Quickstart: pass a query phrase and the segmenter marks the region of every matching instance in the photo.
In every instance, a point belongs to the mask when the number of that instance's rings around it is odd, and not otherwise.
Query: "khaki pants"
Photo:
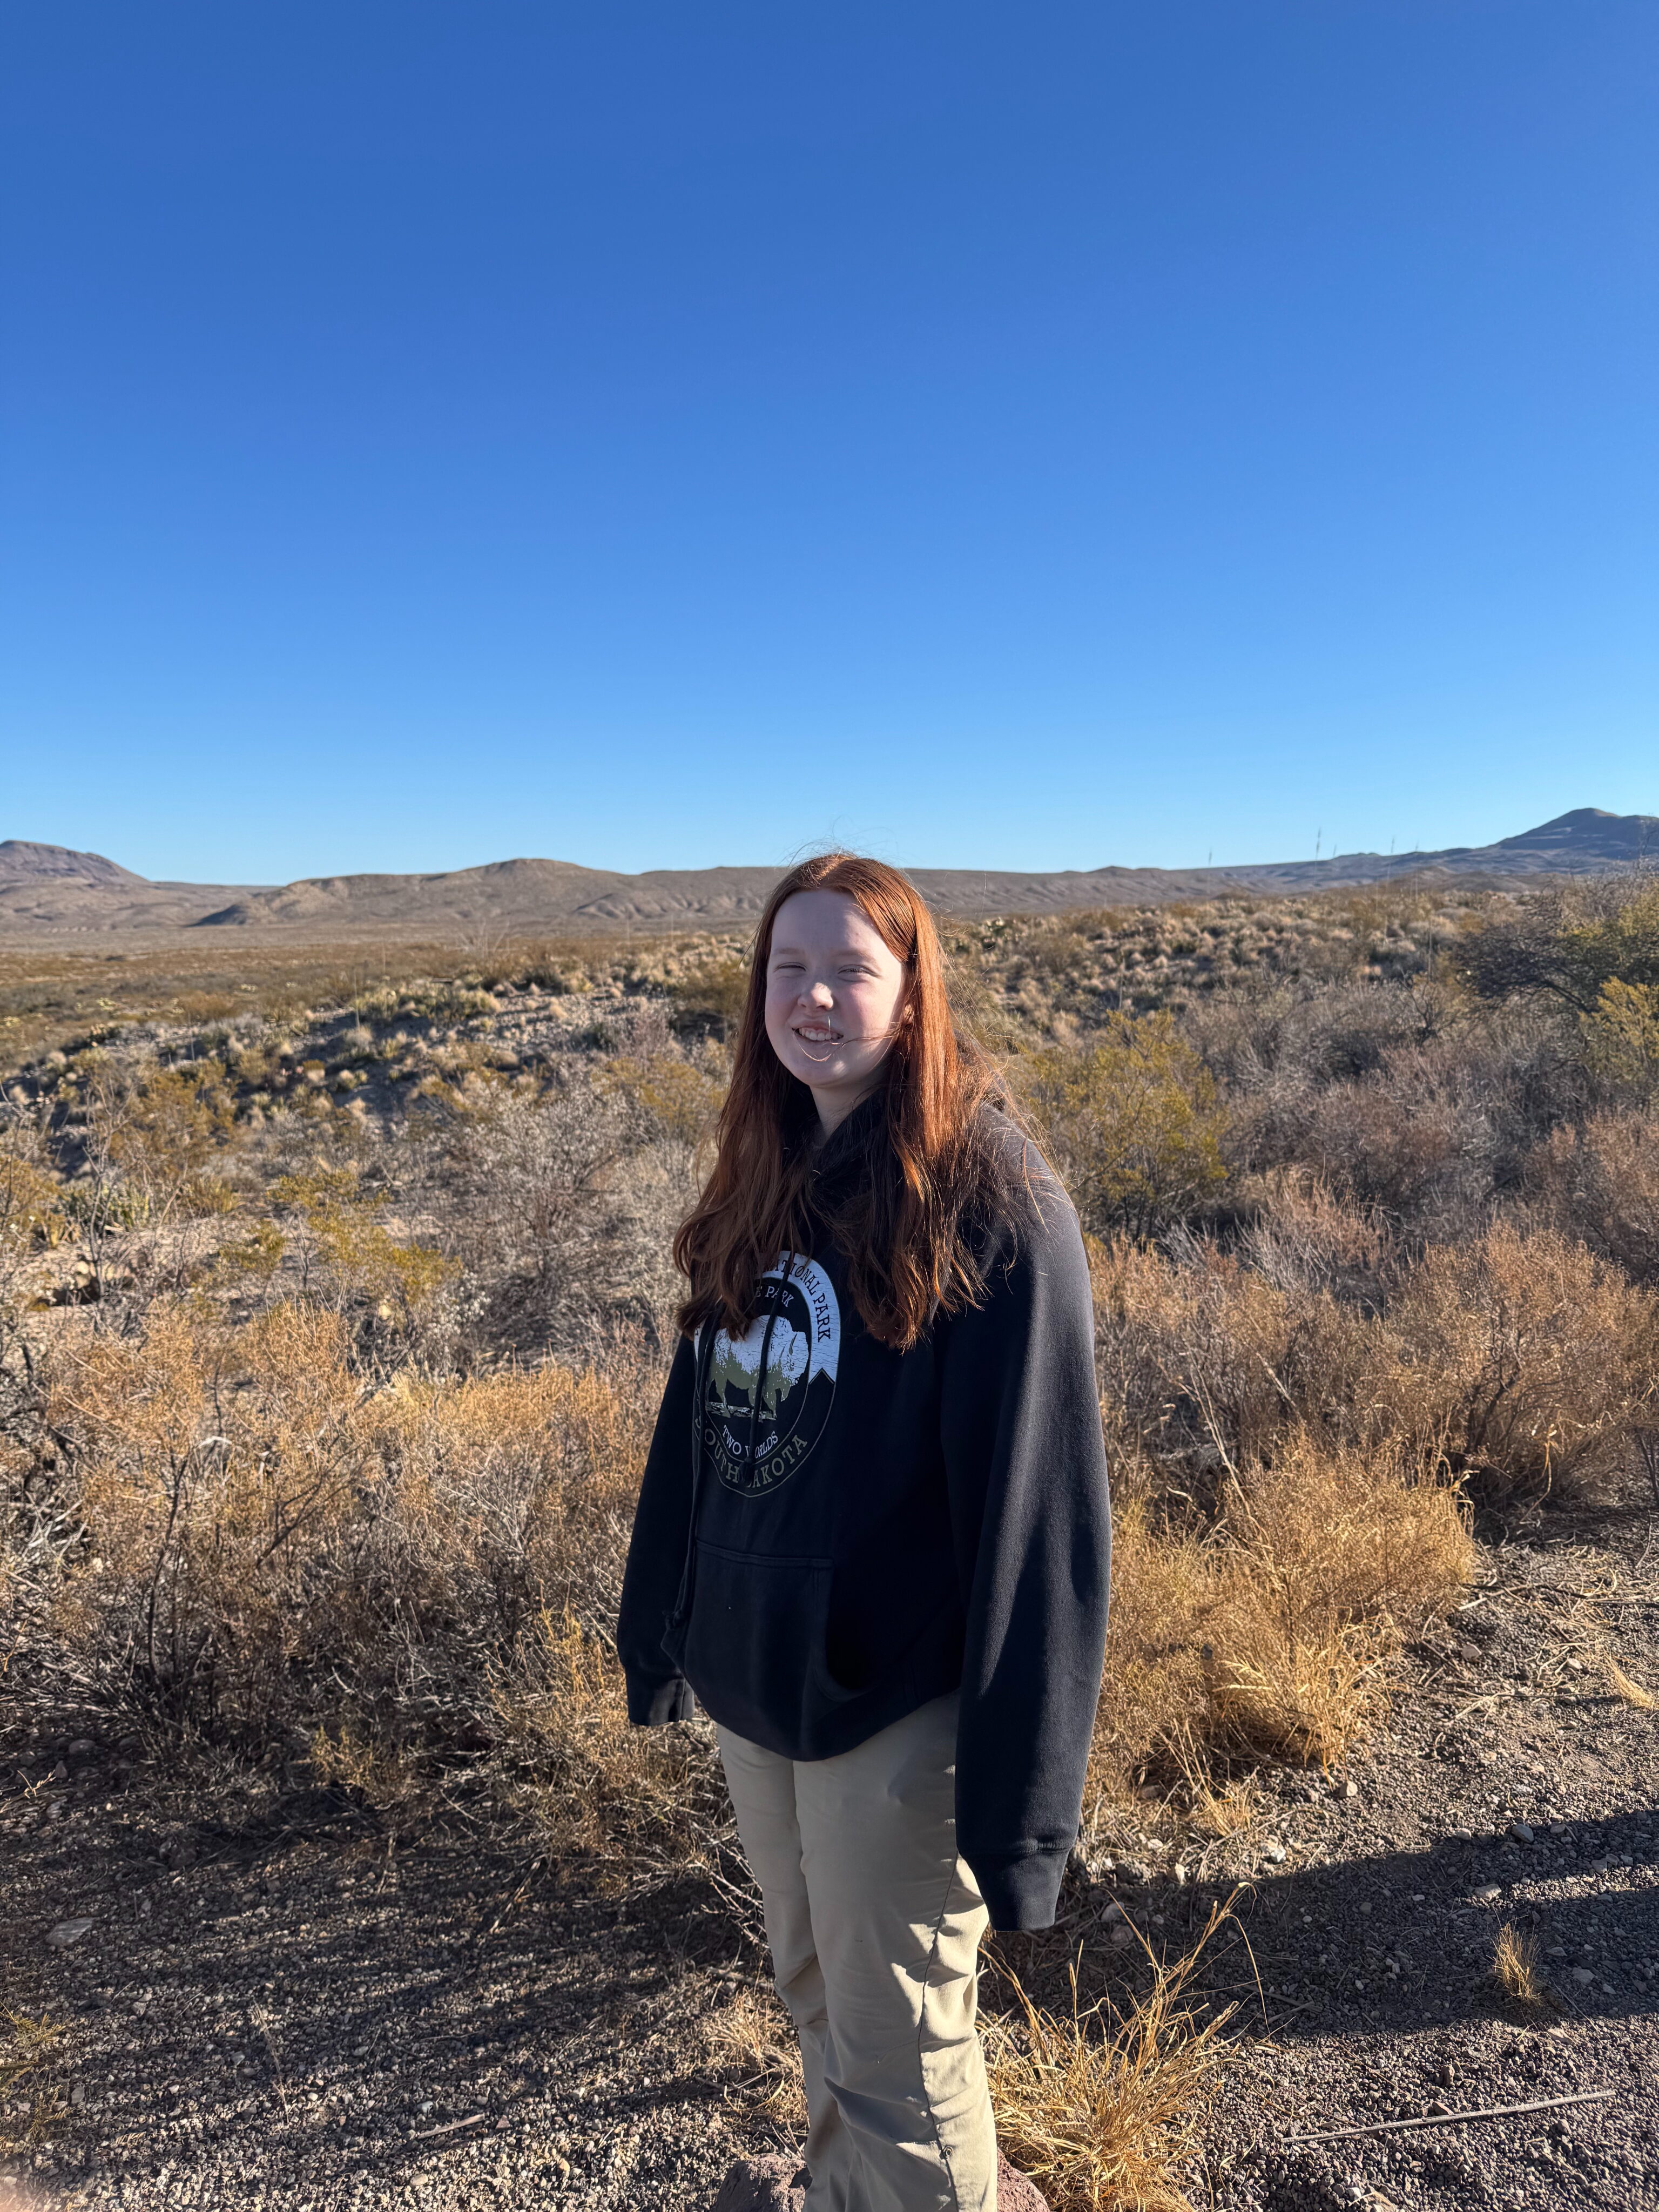
[[[844,1755],[794,1763],[720,1729],[718,1738],[744,1850],[762,1891],[776,1985],[800,2035],[809,2118],[807,2212],[996,2212],[996,2142],[975,2018],[977,1949],[988,1915],[955,1843],[954,1774],[957,1697],[937,1699]]]

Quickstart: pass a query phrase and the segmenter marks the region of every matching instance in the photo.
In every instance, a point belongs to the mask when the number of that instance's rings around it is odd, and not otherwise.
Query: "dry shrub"
[[[665,1133],[692,1147],[709,1133],[724,1097],[724,1085],[706,1067],[696,1061],[664,1053],[643,1060],[620,1054],[603,1063],[595,1081],[600,1091],[618,1088],[629,1095]]]
[[[1545,2003],[1545,1991],[1537,1969],[1537,1938],[1516,1929],[1512,1923],[1505,1923],[1499,1929],[1494,1946],[1492,1975],[1504,1996],[1516,2003],[1531,2008]]]
[[[423,1146],[422,1205],[440,1224],[443,1247],[463,1263],[476,1311],[475,1341],[493,1352],[507,1343],[528,1357],[549,1352],[568,1360],[590,1359],[617,1317],[655,1333],[677,1293],[669,1252],[674,1227],[694,1195],[690,1147],[628,1084],[613,1079],[600,1070],[571,1074],[544,1087],[493,1085],[467,1105],[451,1097],[436,1110]],[[670,1115],[690,1105],[665,1076],[652,1097]]]
[[[735,1029],[742,1016],[749,988],[749,963],[744,957],[728,957],[704,961],[676,981],[672,987],[677,1013],[686,1023],[713,1025],[724,1033]]]
[[[430,1247],[398,1243],[376,1218],[379,1200],[360,1190],[358,1178],[349,1168],[322,1167],[306,1174],[279,1176],[270,1188],[270,1202],[290,1212],[305,1231],[305,1280],[309,1289],[319,1273],[337,1297],[347,1303],[364,1302],[379,1306],[383,1317],[405,1322],[457,1273],[457,1264]],[[273,1250],[270,1224],[260,1224],[244,1249],[252,1273],[273,1272],[282,1255],[281,1235]]]
[[[402,1376],[380,1389],[353,1370],[343,1319],[319,1308],[278,1303],[239,1328],[191,1304],[157,1302],[134,1337],[95,1333],[67,1350],[51,1401],[52,1422],[68,1441],[89,1553],[100,1564],[76,1573],[59,1602],[64,1630],[148,1694],[190,1718],[233,1720],[252,1729],[307,1702],[307,1683],[348,1684],[362,1716],[395,1702],[406,1720],[482,1717],[492,1709],[489,1675],[548,1604],[604,1617],[644,1445],[650,1392],[556,1367],[441,1385]]]
[[[39,1244],[55,1248],[70,1232],[70,1222],[64,1207],[64,1189],[52,1176],[30,1160],[13,1152],[0,1153],[0,1254],[23,1254]]]
[[[225,1212],[234,1201],[226,1183],[208,1169],[234,1139],[234,1111],[222,1067],[216,1060],[193,1060],[172,1066],[147,1066],[134,1073],[94,1054],[87,1094],[90,1155],[143,1201],[151,1218]]]
[[[1285,1294],[1328,1291],[1339,1297],[1373,1297],[1392,1255],[1392,1241],[1383,1218],[1376,1208],[1361,1208],[1340,1199],[1324,1178],[1308,1169],[1278,1169],[1250,1179],[1240,1194],[1250,1214],[1239,1237],[1239,1253],[1251,1269]]]
[[[1416,1478],[1400,1454],[1336,1448],[1305,1431],[1285,1439],[1277,1464],[1249,1469],[1226,1486],[1221,1521],[1203,1533],[1158,1527],[1145,1503],[1129,1502],[1115,1535],[1112,1619],[1091,1767],[1094,1790],[1111,1798],[1143,1777],[1185,1781],[1190,1796],[1216,1759],[1266,1754],[1328,1762],[1340,1759],[1375,1717],[1387,1692],[1386,1662],[1405,1638],[1452,1601],[1471,1575],[1473,1549],[1455,1491]]]
[[[1097,1351],[1109,1424],[1126,1428],[1124,1441],[1184,1470],[1188,1479],[1268,1458],[1289,1427],[1344,1426],[1372,1361],[1370,1324],[1323,1288],[1301,1288],[1276,1281],[1206,1240],[1182,1239],[1176,1256],[1119,1239],[1090,1248],[1097,1321]]]
[[[1524,1231],[1500,1219],[1468,1244],[1431,1247],[1390,1303],[1384,1360],[1375,1382],[1376,1403],[1395,1432],[1425,1457],[1438,1455],[1488,1498],[1540,1496],[1551,1490],[1582,1500],[1608,1497],[1634,1456],[1632,1433],[1659,1387],[1659,1297],[1552,1229]]]
[[[1478,1139],[1470,1102],[1456,1084],[1438,1080],[1440,1072],[1410,1055],[1396,1055],[1382,1077],[1336,1085],[1318,1095],[1307,1116],[1297,1146],[1300,1159],[1346,1198],[1358,1204],[1385,1207],[1396,1213],[1420,1212],[1443,1203],[1466,1155]]]
[[[1225,1911],[1215,1908],[1197,1945],[1172,1966],[1148,1955],[1154,1973],[1150,1992],[1121,2009],[1103,2002],[1079,2009],[1075,1977],[1069,2019],[1040,2010],[1011,1975],[1022,2012],[1018,2021],[987,2022],[988,2064],[999,2143],[1012,2163],[1031,2178],[1055,2212],[1188,2212],[1190,2201],[1177,2185],[1177,2168],[1197,2149],[1200,2128],[1233,2054],[1223,2034],[1230,2011],[1202,2020],[1187,1997],[1188,1985]]]
[[[1659,1123],[1650,1115],[1629,1112],[1596,1115],[1576,1127],[1558,1128],[1532,1155],[1527,1164],[1528,1182],[1562,1232],[1583,1239],[1595,1252],[1620,1264],[1637,1279],[1659,1283]]]
[[[631,1729],[609,1632],[656,1392],[650,1372],[575,1372],[556,1365],[463,1381],[427,1382],[404,1370],[380,1388],[354,1371],[344,1318],[324,1310],[282,1303],[235,1329],[192,1304],[156,1303],[138,1336],[90,1335],[68,1354],[52,1401],[52,1421],[69,1442],[88,1549],[58,1596],[58,1627],[106,1687],[167,1718],[252,1742],[298,1729],[319,1772],[386,1805],[409,1798],[435,1755],[494,1747],[524,1776],[526,1807],[562,1849],[605,1862],[608,1879],[684,1869],[721,1850],[726,1817],[703,1731]]]
[[[1445,1486],[1421,1480],[1394,1453],[1331,1448],[1305,1436],[1291,1439],[1276,1465],[1231,1486],[1226,1500],[1224,1591],[1207,1687],[1213,1733],[1221,1742],[1328,1762],[1342,1755],[1375,1710],[1383,1680],[1382,1663],[1402,1640],[1454,1601],[1472,1574],[1473,1548],[1456,1494]]]
[[[1455,963],[1476,991],[1492,998],[1511,994],[1542,994],[1589,1015],[1595,1012],[1601,992],[1610,980],[1639,985],[1659,983],[1659,884],[1647,870],[1568,883],[1495,908],[1455,950]]]

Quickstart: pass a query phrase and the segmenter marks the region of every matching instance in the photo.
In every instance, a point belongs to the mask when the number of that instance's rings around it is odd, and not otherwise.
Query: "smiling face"
[[[787,1070],[811,1089],[823,1128],[830,1130],[875,1088],[883,1063],[908,1012],[908,971],[853,897],[839,891],[808,890],[787,897],[775,915],[766,975],[765,1027],[774,1051]]]

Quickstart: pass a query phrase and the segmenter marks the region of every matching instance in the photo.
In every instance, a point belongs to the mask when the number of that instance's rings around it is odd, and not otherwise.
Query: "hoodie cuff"
[[[989,1912],[992,1928],[1003,1932],[1047,1929],[1054,1923],[1060,1885],[1070,1847],[1055,1851],[1028,1854],[1001,1865],[970,1866]]]
[[[678,1675],[659,1680],[630,1674],[627,1674],[627,1698],[629,1720],[636,1726],[659,1726],[692,1719],[697,1711],[695,1697],[689,1683]]]

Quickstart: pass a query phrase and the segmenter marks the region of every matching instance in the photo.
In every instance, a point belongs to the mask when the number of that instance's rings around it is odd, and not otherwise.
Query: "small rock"
[[[1589,1871],[1593,1874],[1601,1874],[1608,1871],[1610,1861],[1606,1856],[1596,1858],[1591,1862]]]
[[[1282,1863],[1286,1856],[1285,1848],[1282,1844],[1275,1843],[1268,1845],[1264,1851],[1264,1857],[1267,1863],[1273,1864]]]
[[[1047,2201],[1030,2178],[1012,2166],[999,2150],[996,2199],[999,2212],[1049,2212]]]
[[[53,1926],[48,1933],[47,1941],[54,1946],[65,1948],[77,1942],[90,1929],[94,1923],[91,1917],[82,1917],[66,1920]]]
[[[1516,1819],[1510,1821],[1508,1832],[1517,1842],[1528,1844],[1534,1841],[1534,1832],[1526,1821]]]
[[[1110,1928],[1108,1937],[1109,1944],[1115,1949],[1125,1949],[1135,1941],[1134,1929],[1126,1923],[1120,1923]]]
[[[70,1742],[67,1747],[67,1755],[71,1758],[86,1758],[94,1752],[95,1747],[91,1740],[82,1738]]]
[[[800,2212],[808,2180],[807,2169],[793,2156],[767,2155],[738,2160],[731,2166],[710,2212]],[[998,2212],[1048,2212],[1048,2204],[1030,2178],[1014,2169],[999,2152],[997,2179]]]
[[[1467,1826],[1456,1826],[1449,1831],[1449,1840],[1463,1843],[1472,1843],[1474,1839],[1474,1832]]]
[[[1122,1922],[1125,1918],[1124,1908],[1114,1899],[1105,1908],[1102,1917],[1104,1923],[1109,1926]]]
[[[1502,1886],[1496,1883],[1489,1883],[1478,1887],[1474,1893],[1474,1901],[1487,1903],[1498,1901],[1502,1894]]]
[[[1571,1979],[1577,1984],[1582,1986],[1586,1986],[1593,1983],[1595,1978],[1592,1969],[1579,1966],[1571,1969]]]

